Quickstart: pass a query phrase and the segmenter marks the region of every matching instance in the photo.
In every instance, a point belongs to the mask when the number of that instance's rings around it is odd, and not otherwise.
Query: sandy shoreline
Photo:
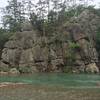
[[[1,86],[0,91],[0,100],[51,100],[52,97],[52,100],[100,100],[100,89],[96,88],[98,89],[62,89],[60,86],[59,88],[57,87],[39,86],[37,84],[37,86],[20,83],[9,83],[3,82],[5,83],[0,83]]]
[[[19,83],[7,82],[4,82],[0,83],[0,88],[9,86],[13,86],[24,85],[28,85],[25,83]]]

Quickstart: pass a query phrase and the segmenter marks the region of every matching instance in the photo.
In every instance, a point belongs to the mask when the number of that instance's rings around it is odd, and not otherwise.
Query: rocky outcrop
[[[3,51],[2,49],[2,54],[0,64],[0,71],[13,73],[25,73],[44,72],[63,72],[65,68],[70,68],[72,72],[83,72],[85,71],[95,73],[95,72],[99,72],[99,70],[96,64],[98,61],[98,55],[96,51],[93,38],[90,38],[90,34],[86,31],[83,30],[82,25],[83,21],[80,22],[82,23],[73,23],[62,27],[62,33],[64,34],[57,35],[59,36],[55,38],[53,37],[52,36],[50,40],[48,37],[41,36],[43,37],[37,36],[38,32],[36,31],[31,30],[31,28],[27,29],[26,28],[24,29],[23,27],[23,32],[18,32],[13,35],[5,45]],[[73,42],[75,45],[71,47],[70,46],[70,42]],[[82,15],[80,15],[77,20],[79,20]],[[86,19],[83,17],[86,22],[87,17]],[[91,37],[93,37],[92,34]],[[72,50],[71,52],[69,51]]]
[[[75,63],[76,69],[74,66],[74,70],[78,69],[78,71],[80,71],[84,72],[84,71],[88,72],[87,69],[89,69],[93,74],[93,72],[97,72],[98,74],[99,70],[96,64],[97,64],[98,60],[98,56],[97,52],[95,48],[95,44],[94,46],[93,41],[94,41],[92,37],[90,40],[90,38],[85,31],[83,31],[80,25],[81,24],[75,23],[73,24],[71,24],[67,26],[67,29],[65,26],[66,31],[69,32],[70,37],[70,41],[71,39],[74,43],[78,44],[79,48],[78,49],[75,53],[77,54],[73,56],[75,56]],[[94,67],[95,64],[95,69]]]
[[[60,47],[58,51],[58,47],[53,44],[52,44],[50,48],[48,48],[47,44],[44,43],[44,37],[38,37],[36,36],[37,32],[33,31],[23,31],[25,32],[20,32],[13,35],[5,45],[3,50],[2,51],[1,61],[0,68],[1,71],[7,72],[7,71],[12,73],[12,69],[16,70],[13,72],[17,72],[18,71],[22,73],[27,73],[40,72],[51,71],[49,72],[56,71],[61,71],[61,68],[63,64],[63,61],[61,57],[61,52]],[[51,59],[49,61],[49,57],[50,55]]]
[[[77,42],[80,47],[79,53],[77,54],[78,58],[78,60],[76,56],[76,63],[75,65],[83,66],[82,67],[78,67],[78,71],[81,68],[81,70],[83,70],[87,72],[89,72],[85,69],[91,69],[91,72],[95,72],[99,72],[98,65],[97,67],[98,61],[98,54],[96,50],[95,45],[96,30],[98,29],[100,21],[100,18],[93,12],[86,9],[87,10],[85,10],[76,18],[72,18],[70,22],[71,23],[66,24],[68,25],[65,24],[65,28],[67,32],[68,31],[72,40],[73,40],[76,44]],[[95,69],[94,67],[95,64]],[[89,67],[90,66],[92,67]],[[93,70],[94,68],[94,71]]]

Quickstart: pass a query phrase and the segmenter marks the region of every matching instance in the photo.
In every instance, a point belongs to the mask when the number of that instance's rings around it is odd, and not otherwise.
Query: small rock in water
[[[11,70],[10,68],[9,74],[20,74],[20,73],[16,68],[12,68]]]

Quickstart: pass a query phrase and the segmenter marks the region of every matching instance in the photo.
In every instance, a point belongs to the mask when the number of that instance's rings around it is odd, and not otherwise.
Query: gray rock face
[[[47,37],[40,37],[38,36],[36,31],[31,31],[30,29],[25,30],[22,32],[15,33],[9,40],[5,45],[3,50],[2,51],[0,66],[0,71],[9,72],[9,70],[12,74],[14,70],[14,73],[20,72],[21,73],[25,73],[44,72],[63,72],[65,66],[71,66],[73,62],[73,67],[71,68],[72,72],[85,72],[83,71],[92,72],[99,72],[98,68],[96,65],[96,64],[98,61],[98,55],[96,51],[95,47],[93,44],[93,38],[90,38],[90,33],[89,35],[87,31],[83,31],[82,27],[80,26],[83,25],[86,21],[87,18],[82,17],[85,19],[82,19],[81,24],[74,24],[64,27],[65,31],[63,32],[66,34],[60,34],[64,37],[62,41],[61,36],[60,38],[60,42],[57,41],[59,40],[57,37],[56,41],[57,39],[56,43],[53,39],[52,43]],[[75,45],[77,43],[79,46],[80,47],[76,50],[75,46],[74,49],[74,55],[68,52],[70,50],[69,45],[69,40],[72,41],[74,41]],[[69,62],[69,59],[66,57],[69,56],[72,55],[72,57]],[[68,41],[66,41],[67,39],[65,35],[67,34],[67,37],[70,37]],[[83,14],[79,16],[78,20],[83,16]],[[92,34],[91,37],[93,37]],[[70,61],[70,65],[69,63]]]
[[[79,46],[78,54],[77,54],[75,58],[76,62],[75,60],[75,65],[76,65],[80,66],[77,68],[80,70],[84,70],[85,72],[85,69],[89,69],[90,71],[90,68],[92,73],[93,72],[92,67],[93,67],[95,71],[96,69],[96,72],[99,72],[98,67],[97,68],[96,64],[98,61],[98,55],[93,42],[94,41],[92,37],[91,38],[85,33],[84,32],[83,30],[82,32],[82,28],[78,25],[80,24],[75,24],[71,26],[70,26],[68,30],[70,33],[71,31],[72,38],[73,36],[73,41],[75,41]],[[86,65],[90,65],[88,66]],[[94,67],[95,64],[95,68]],[[91,65],[91,67],[90,66]]]
[[[96,38],[96,32],[98,28],[99,26],[100,28],[100,23],[99,25],[100,21],[100,17],[95,14],[96,13],[88,10],[84,10],[78,17],[77,19],[77,23],[79,23],[82,28],[84,31],[84,32],[91,40],[93,42],[92,40],[95,40]]]
[[[49,50],[48,46],[44,45],[43,46],[43,41],[44,37],[38,37],[36,36],[36,32],[32,31],[23,31],[25,32],[20,32],[13,35],[5,45],[3,50],[2,51],[1,62],[0,66],[2,66],[2,68],[0,67],[2,71],[10,71],[12,73],[13,70],[11,69],[13,68],[17,70],[22,73],[26,73],[41,72],[50,71],[54,71],[58,70],[61,71],[61,69],[57,68],[61,65],[63,65],[63,61],[62,58],[58,58],[59,52],[61,52],[61,50],[59,51],[57,51],[57,47],[54,47]],[[49,56],[52,56],[52,59],[50,59],[50,63],[51,62],[49,65]],[[53,49],[53,48],[56,50],[55,52]]]

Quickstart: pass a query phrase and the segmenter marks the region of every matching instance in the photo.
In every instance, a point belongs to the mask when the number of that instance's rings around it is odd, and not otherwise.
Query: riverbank
[[[82,89],[84,88],[80,89],[82,88],[74,89],[66,89],[59,87],[60,88],[56,87],[40,86],[28,85],[24,85],[26,84],[22,85],[21,84],[19,85],[12,85],[5,87],[0,88],[0,100],[52,100],[50,99],[55,100],[100,100],[100,89],[96,88],[95,89],[93,88],[88,89],[86,88]]]

